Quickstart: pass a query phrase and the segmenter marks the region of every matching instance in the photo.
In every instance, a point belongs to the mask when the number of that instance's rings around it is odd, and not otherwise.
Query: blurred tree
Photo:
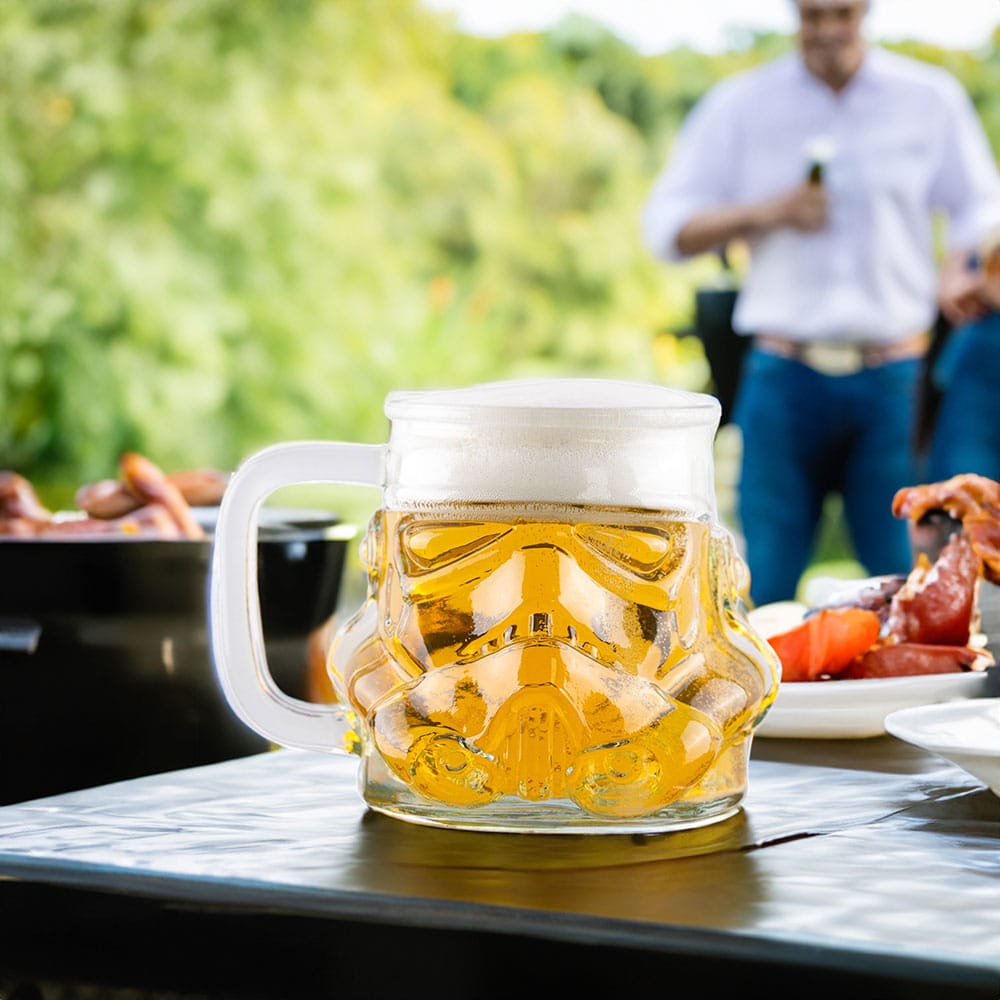
[[[642,189],[642,141],[586,88],[543,83],[540,96],[516,73],[481,92],[479,110],[455,96],[475,86],[458,78],[464,52],[448,26],[409,0],[271,3],[228,0],[31,0],[0,8],[0,191],[1,461],[46,484],[72,484],[111,473],[122,449],[138,448],[166,467],[232,464],[267,441],[299,436],[382,438],[381,398],[389,388],[496,378],[532,365],[577,367],[642,372],[650,344],[637,316],[656,284],[630,224]]]

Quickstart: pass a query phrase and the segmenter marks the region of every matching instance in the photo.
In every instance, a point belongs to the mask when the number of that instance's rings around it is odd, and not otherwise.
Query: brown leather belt
[[[844,341],[802,341],[769,334],[757,335],[754,339],[755,346],[768,353],[798,361],[822,374],[831,375],[848,375],[896,361],[924,357],[929,346],[930,338],[929,333],[923,332],[885,343],[874,344]]]

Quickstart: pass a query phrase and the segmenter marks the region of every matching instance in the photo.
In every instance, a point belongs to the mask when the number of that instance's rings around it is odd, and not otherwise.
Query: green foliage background
[[[0,466],[26,474],[52,503],[65,502],[77,484],[114,474],[120,452],[136,448],[165,468],[234,467],[250,450],[293,437],[383,441],[382,397],[392,388],[455,384],[542,373],[620,376],[706,389],[708,375],[696,340],[671,336],[690,322],[692,287],[713,271],[711,260],[669,269],[648,258],[638,238],[638,210],[679,122],[704,90],[724,75],[778,53],[788,42],[772,35],[735,39],[732,52],[712,57],[684,49],[644,58],[595,24],[573,17],[549,33],[487,40],[462,36],[450,21],[409,0],[6,0],[0,7]],[[1000,146],[1000,34],[979,53],[951,52],[917,44],[900,47],[953,70],[968,85],[995,145]]]

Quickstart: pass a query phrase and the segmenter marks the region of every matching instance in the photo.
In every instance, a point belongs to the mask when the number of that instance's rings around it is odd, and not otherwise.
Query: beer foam
[[[393,392],[386,398],[385,413],[392,423],[387,453],[386,505],[399,508],[418,507],[429,503],[494,502],[564,503],[680,510],[696,516],[715,515],[713,441],[720,417],[720,405],[714,397],[645,383],[596,379],[527,379],[424,392]]]

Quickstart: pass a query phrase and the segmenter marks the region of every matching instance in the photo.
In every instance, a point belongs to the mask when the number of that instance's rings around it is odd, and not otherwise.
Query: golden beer
[[[503,827],[512,815],[533,815],[538,828],[663,820],[695,824],[734,810],[745,789],[748,742],[754,725],[775,695],[776,663],[762,640],[746,627],[741,601],[747,579],[730,536],[708,519],[694,520],[679,511],[569,504],[498,502],[436,504],[412,510],[379,510],[371,521],[362,549],[369,576],[369,600],[342,630],[330,653],[329,670],[339,698],[357,714],[369,804],[437,823],[458,812],[473,825]]]

